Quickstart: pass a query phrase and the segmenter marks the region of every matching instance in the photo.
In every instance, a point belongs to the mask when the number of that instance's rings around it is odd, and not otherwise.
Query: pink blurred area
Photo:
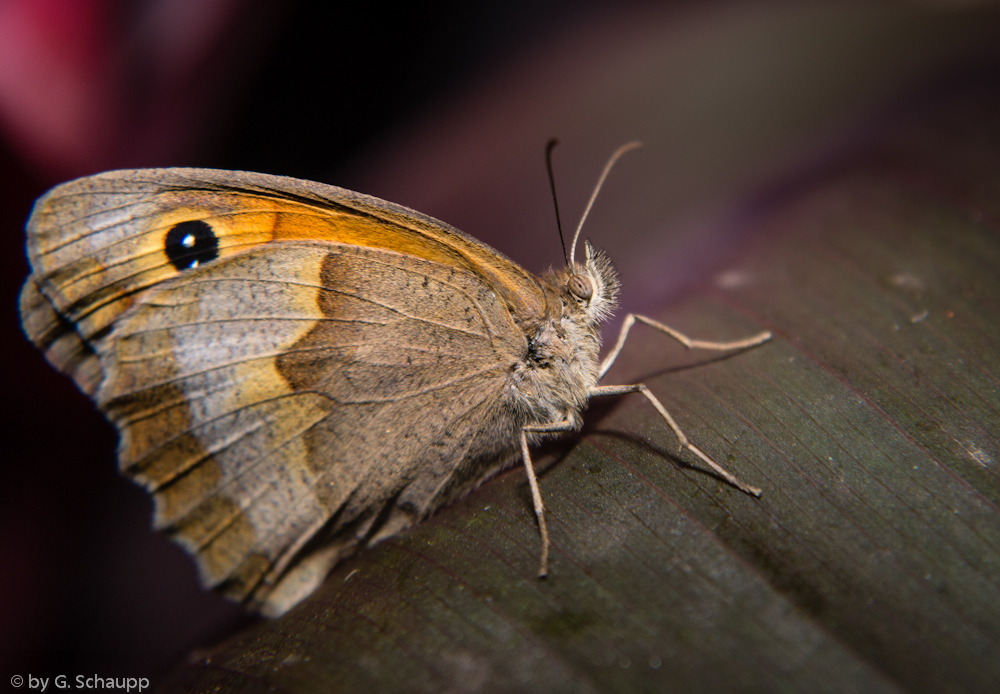
[[[246,3],[241,0],[154,0],[137,4],[111,0],[4,0],[0,5],[0,121],[6,141],[26,163],[47,178],[61,179],[114,167],[156,165],[190,152],[211,120],[202,116],[232,94],[216,78],[207,68],[219,46],[239,31],[234,19]],[[248,41],[229,41],[226,49],[235,53],[225,62],[233,68],[255,48]]]
[[[118,98],[110,87],[111,57],[107,2],[74,2],[67,0],[10,0],[0,5],[0,104],[5,134],[25,158],[43,167],[58,171],[85,169],[102,155],[102,144],[107,142],[108,116],[118,111]]]

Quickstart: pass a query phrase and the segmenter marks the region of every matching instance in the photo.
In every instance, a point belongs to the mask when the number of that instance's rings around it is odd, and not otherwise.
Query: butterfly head
[[[572,263],[562,271],[565,293],[579,309],[585,313],[592,324],[597,325],[611,316],[617,306],[617,298],[620,287],[620,280],[611,260],[603,251],[595,249],[588,240],[585,244],[585,260],[584,264]]]

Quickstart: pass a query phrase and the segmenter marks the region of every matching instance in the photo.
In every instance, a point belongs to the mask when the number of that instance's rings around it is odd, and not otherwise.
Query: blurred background
[[[724,265],[739,249],[744,220],[759,205],[802,184],[948,90],[999,86],[1000,17],[993,3],[961,2],[569,2],[443,3],[432,8],[383,3],[273,2],[258,0],[0,0],[0,233],[4,263],[1,293],[4,427],[0,503],[0,659],[4,674],[154,676],[196,647],[210,644],[249,619],[238,608],[199,588],[193,565],[180,549],[148,530],[151,506],[144,492],[116,475],[114,431],[71,382],[51,369],[20,333],[16,298],[27,271],[22,230],[34,199],[60,181],[112,168],[194,166],[253,170],[325,181],[407,205],[444,220],[487,242],[536,273],[561,260],[542,154],[549,136],[563,140],[554,160],[565,224],[572,226],[606,157],[621,143],[640,138],[647,147],[622,161],[595,207],[585,235],[610,250],[624,276],[626,310],[651,310]]]

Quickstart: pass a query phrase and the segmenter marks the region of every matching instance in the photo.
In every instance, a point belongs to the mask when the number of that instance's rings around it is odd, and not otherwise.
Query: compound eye
[[[579,274],[573,274],[569,276],[568,287],[569,292],[576,297],[583,300],[588,301],[593,297],[593,287],[589,278]]]

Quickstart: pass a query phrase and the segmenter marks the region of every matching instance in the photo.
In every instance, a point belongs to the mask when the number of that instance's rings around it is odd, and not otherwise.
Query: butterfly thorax
[[[513,374],[512,388],[519,403],[527,412],[527,423],[548,424],[567,420],[578,428],[582,422],[580,413],[586,405],[590,389],[597,385],[600,365],[600,326],[612,313],[615,307],[619,284],[616,272],[607,256],[591,247],[589,242],[586,246],[586,262],[547,272],[541,279],[546,296],[546,310],[541,319],[524,325],[528,344],[524,359],[516,365]]]

